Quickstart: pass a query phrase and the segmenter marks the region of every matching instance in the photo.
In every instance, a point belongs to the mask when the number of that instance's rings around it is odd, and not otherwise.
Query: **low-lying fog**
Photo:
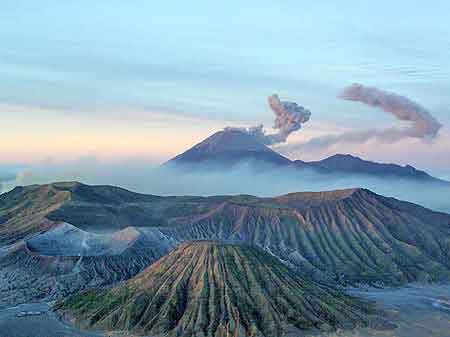
[[[104,184],[120,186],[134,191],[151,194],[166,195],[207,195],[230,194],[250,194],[260,196],[272,196],[301,191],[317,191],[359,187],[367,188],[377,193],[417,203],[436,210],[450,212],[450,185],[438,185],[415,182],[394,178],[377,178],[369,176],[353,175],[321,175],[312,171],[283,168],[265,167],[244,164],[220,171],[207,167],[201,169],[177,168],[163,168],[144,163],[104,164],[94,160],[74,163],[70,165],[45,165],[35,166],[18,174],[16,179],[3,182],[2,187],[3,193],[17,185],[39,184],[58,181],[78,181],[89,184]]]
[[[425,286],[413,285],[408,287],[397,289],[387,289],[363,291],[359,290],[354,292],[355,295],[364,297],[374,301],[377,303],[378,308],[384,310],[386,319],[395,324],[396,328],[383,330],[376,330],[367,328],[350,331],[345,331],[329,333],[320,335],[314,334],[307,334],[306,337],[446,337],[450,336],[450,285],[431,285]]]

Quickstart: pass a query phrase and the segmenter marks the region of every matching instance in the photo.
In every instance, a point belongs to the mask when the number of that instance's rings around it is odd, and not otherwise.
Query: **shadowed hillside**
[[[184,244],[168,255],[125,284],[109,290],[85,292],[70,298],[56,307],[60,311],[73,316],[80,325],[102,329],[129,330],[139,333],[160,336],[198,337],[203,336],[227,336],[226,331],[235,336],[282,336],[284,333],[313,328],[327,329],[340,327],[348,328],[370,324],[372,310],[369,305],[331,288],[326,287],[304,278],[293,272],[278,260],[262,250],[243,245],[227,244],[215,242],[194,242]]]

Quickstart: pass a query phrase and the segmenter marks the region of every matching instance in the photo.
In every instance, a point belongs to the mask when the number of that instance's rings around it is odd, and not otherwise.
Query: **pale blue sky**
[[[90,128],[100,127],[105,120],[117,120],[129,123],[126,133],[135,134],[142,131],[143,121],[149,134],[158,131],[158,140],[152,140],[135,153],[131,149],[134,140],[130,139],[129,144],[132,155],[155,150],[160,158],[170,155],[198,140],[224,123],[243,124],[264,122],[269,127],[273,119],[265,101],[266,96],[275,92],[283,98],[296,101],[314,111],[310,128],[346,127],[359,129],[368,127],[391,125],[392,118],[356,104],[338,100],[336,96],[342,88],[356,81],[404,94],[426,106],[444,126],[450,125],[450,4],[446,1],[322,1],[318,4],[311,1],[226,1],[221,4],[209,1],[115,1],[2,0],[0,6],[0,113],[8,129],[8,138],[16,133],[16,143],[22,138],[22,148],[41,139],[43,143],[34,150],[33,160],[59,156],[65,149],[61,146],[56,154],[50,138],[42,139],[39,134],[33,135],[33,124],[48,133],[55,129],[67,129],[67,133],[81,132],[82,128],[70,129],[71,123],[88,124]],[[438,159],[431,161],[425,156],[411,161],[422,167],[444,171],[448,163]],[[102,156],[104,150],[111,157],[111,150],[95,145],[85,149],[68,147],[66,151],[76,157],[84,152]],[[3,144],[1,150],[9,154],[2,161],[29,161],[28,152],[14,149],[14,154]],[[161,133],[170,139],[170,150],[159,148],[157,142],[164,142]],[[362,154],[380,160],[384,159],[381,154],[360,150]],[[21,137],[21,126],[27,124],[27,137]],[[205,123],[200,133],[192,123]],[[386,160],[394,161],[396,153],[386,156]],[[128,148],[122,147],[120,156],[124,156]],[[400,163],[411,156],[399,156]],[[442,144],[436,151],[441,151],[448,148]]]

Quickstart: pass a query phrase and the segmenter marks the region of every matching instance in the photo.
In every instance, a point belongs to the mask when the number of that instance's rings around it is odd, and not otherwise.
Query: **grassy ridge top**
[[[122,229],[130,226],[141,227],[170,226],[172,222],[178,223],[186,218],[204,214],[218,207],[224,203],[229,202],[266,207],[290,207],[303,203],[305,206],[329,201],[346,192],[298,193],[276,198],[260,198],[252,196],[213,196],[209,197],[189,196],[174,196],[164,197],[137,193],[113,186],[92,186],[74,182],[60,182],[44,185],[35,185],[18,187],[7,193],[0,195],[0,245],[10,244],[51,228],[57,223],[66,222],[85,230],[101,230]]]

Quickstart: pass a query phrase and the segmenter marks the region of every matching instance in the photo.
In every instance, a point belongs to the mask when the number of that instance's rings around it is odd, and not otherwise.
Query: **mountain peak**
[[[349,154],[345,154],[340,153],[333,155],[325,159],[326,160],[350,160],[359,161],[363,161],[363,159],[357,156],[356,156]]]
[[[229,166],[231,164],[235,164],[239,162],[252,161],[259,161],[266,162],[270,164],[289,164],[290,160],[284,157],[263,144],[247,133],[237,128],[227,128],[217,132],[183,153],[170,160],[167,164],[176,164],[191,165],[200,162],[208,162],[214,164]]]
[[[240,151],[245,150],[249,151],[274,152],[270,148],[259,142],[253,137],[242,131],[238,129],[231,128],[227,128],[218,132],[217,132],[192,148],[192,150],[199,150],[207,152],[208,151],[212,153],[230,151]]]
[[[315,201],[320,204],[321,203],[329,201],[338,201],[352,197],[354,194],[363,192],[368,191],[361,188],[348,188],[350,189],[332,190],[328,191],[312,192],[296,192],[287,194],[280,196],[274,198],[279,201],[288,200],[303,200],[308,202]]]

